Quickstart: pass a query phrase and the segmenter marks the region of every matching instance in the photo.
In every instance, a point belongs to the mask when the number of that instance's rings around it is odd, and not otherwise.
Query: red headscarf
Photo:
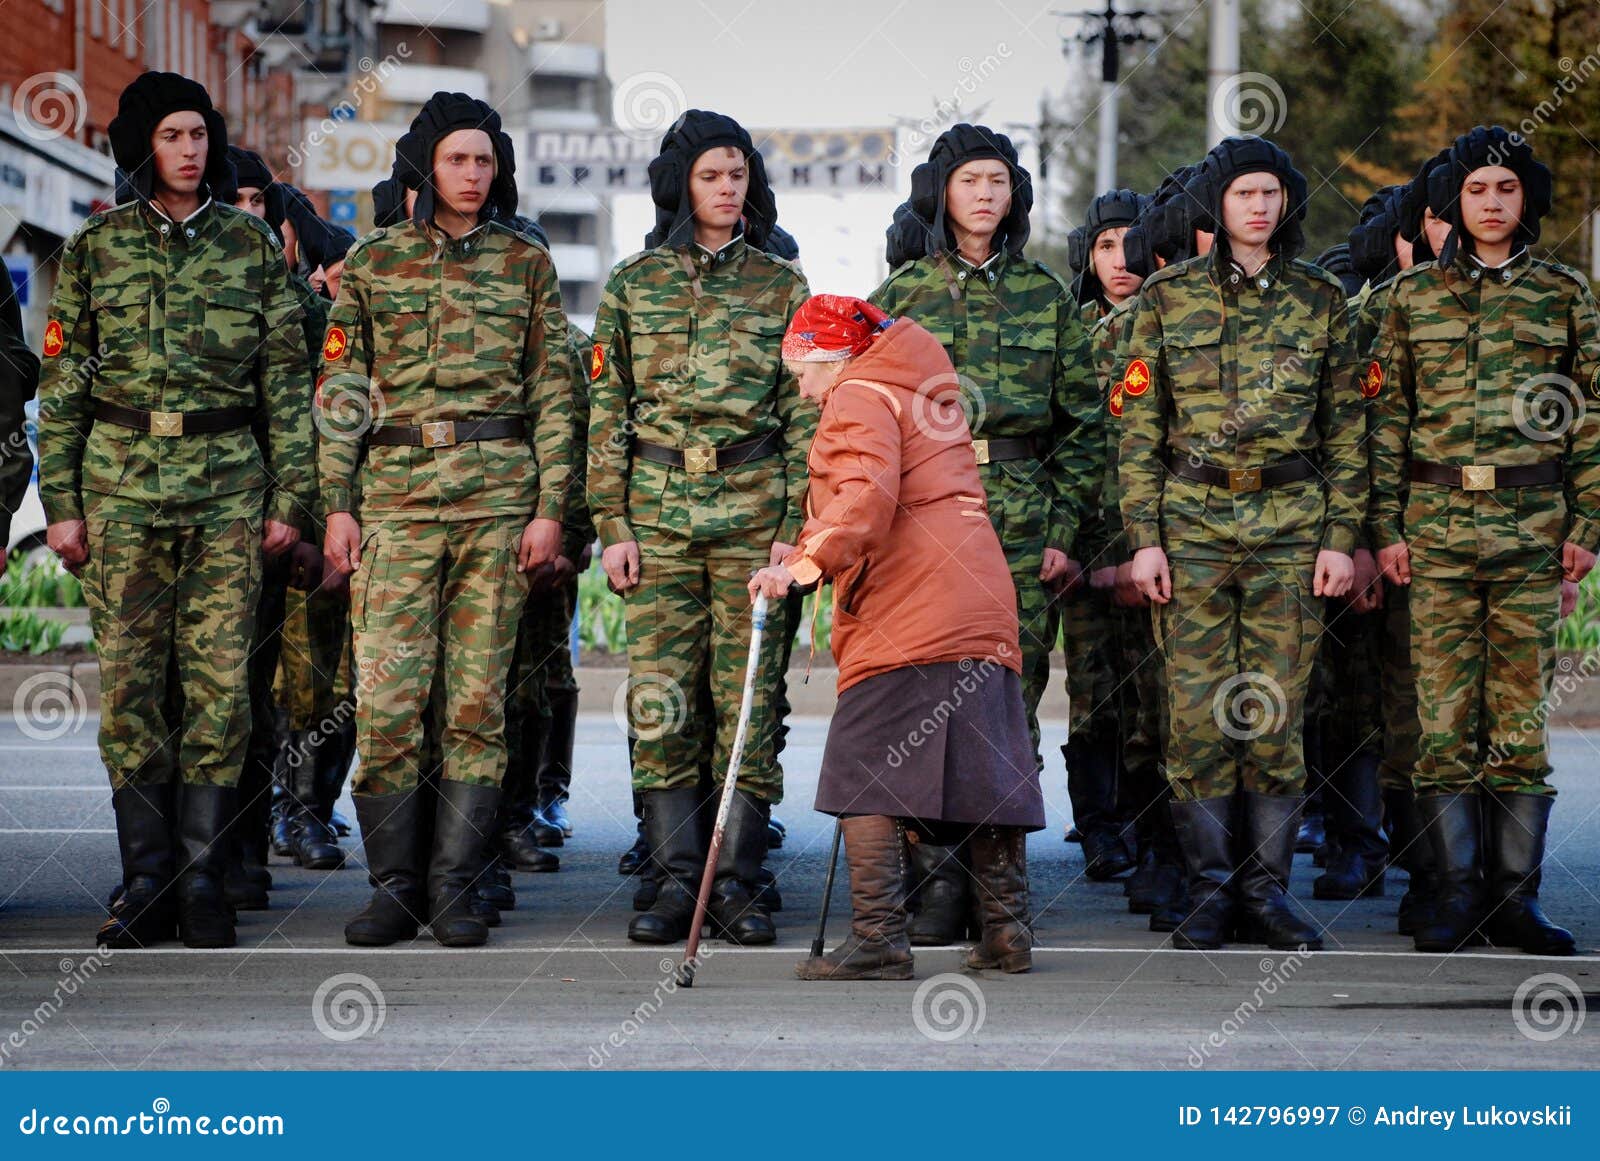
[[[868,302],[851,296],[823,294],[814,296],[803,303],[790,323],[782,341],[781,353],[783,360],[795,362],[831,361],[861,354],[894,320]]]

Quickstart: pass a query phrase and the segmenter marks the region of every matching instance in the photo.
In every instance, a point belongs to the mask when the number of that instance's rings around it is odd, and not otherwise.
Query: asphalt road
[[[791,978],[813,935],[832,823],[809,810],[826,722],[797,719],[788,759],[787,844],[771,856],[785,899],[776,948],[738,949],[714,941],[692,992],[674,985],[670,949],[639,948],[625,939],[633,883],[615,874],[615,857],[632,838],[623,740],[609,714],[583,716],[572,811],[577,828],[558,875],[518,876],[519,904],[483,951],[443,951],[424,935],[405,948],[358,952],[342,944],[341,926],[367,894],[357,857],[344,872],[316,873],[276,864],[272,911],[241,915],[239,948],[219,953],[166,949],[93,956],[92,937],[118,870],[108,791],[94,748],[94,718],[61,737],[37,742],[0,718],[0,1068],[817,1068],[1593,1068],[1600,1064],[1600,1018],[1583,1018],[1600,993],[1600,798],[1591,736],[1563,730],[1555,738],[1559,798],[1543,892],[1548,912],[1574,929],[1585,955],[1559,962],[1495,951],[1449,957],[1417,954],[1392,930],[1399,875],[1385,898],[1342,904],[1310,902],[1310,858],[1297,860],[1295,889],[1329,931],[1327,952],[1296,956],[1248,946],[1210,955],[1175,951],[1126,911],[1120,888],[1083,879],[1080,850],[1061,841],[1067,811],[1060,758],[1053,754],[1045,775],[1052,824],[1028,843],[1039,946],[1031,976],[961,972],[959,948],[919,950],[916,982],[802,985]],[[844,930],[848,902],[842,875],[829,944]],[[1519,990],[1549,1002],[1513,1005]]]

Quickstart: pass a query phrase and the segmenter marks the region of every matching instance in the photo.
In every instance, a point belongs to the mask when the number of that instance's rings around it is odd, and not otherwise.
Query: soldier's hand
[[[360,524],[348,511],[327,514],[324,547],[324,554],[329,565],[340,574],[347,577],[360,567],[359,557],[361,536]]]
[[[282,555],[300,541],[300,531],[295,525],[269,519],[265,521],[262,542],[262,550],[267,557],[276,557]]]
[[[1320,597],[1343,597],[1349,592],[1353,584],[1355,568],[1351,556],[1341,552],[1325,549],[1318,552],[1314,572],[1314,595]]]
[[[1091,571],[1089,577],[1089,586],[1092,591],[1101,592],[1114,589],[1117,582],[1118,566],[1104,566]]]
[[[1067,586],[1069,567],[1072,563],[1065,552],[1055,548],[1045,547],[1039,577],[1046,588],[1059,593],[1064,591]]]
[[[639,585],[641,568],[639,547],[637,541],[625,541],[610,545],[603,550],[601,562],[612,591],[624,593]]]
[[[760,570],[753,575],[747,587],[753,601],[758,594],[765,594],[770,601],[784,598],[794,583],[794,577],[783,564],[776,564]]]
[[[1380,549],[1377,555],[1377,563],[1384,578],[1392,584],[1404,586],[1411,584],[1411,570],[1409,558],[1409,547],[1405,541],[1401,541]]]
[[[518,572],[529,572],[553,561],[560,553],[562,529],[560,521],[549,518],[536,518],[527,525],[521,538],[518,566]]]
[[[89,552],[85,520],[76,519],[51,523],[47,529],[47,545],[55,553],[65,569],[76,576],[89,559]]]
[[[0,578],[3,578],[7,569],[8,555],[7,550],[4,546],[0,546]]]
[[[1353,554],[1354,578],[1348,600],[1353,611],[1360,613],[1370,612],[1383,606],[1383,582],[1375,559],[1370,550],[1361,547]]]
[[[1561,587],[1559,614],[1559,620],[1565,620],[1575,611],[1580,587],[1576,581],[1563,580]]]
[[[1150,602],[1140,591],[1132,578],[1132,561],[1125,561],[1115,567],[1116,576],[1113,594],[1113,601],[1119,608],[1147,608]]]
[[[1138,551],[1133,558],[1131,568],[1131,578],[1140,593],[1149,600],[1157,604],[1170,603],[1172,589],[1169,563],[1164,550],[1158,546],[1150,546]]]
[[[320,586],[324,573],[322,552],[313,543],[302,540],[294,545],[290,550],[289,563],[289,584],[298,591],[309,592]]]
[[[573,561],[565,555],[558,554],[551,563],[550,581],[553,587],[559,587],[567,583],[578,573]]]
[[[793,545],[778,541],[773,541],[769,556],[769,566],[777,566],[793,549]]]
[[[1562,556],[1563,575],[1565,579],[1574,582],[1582,582],[1596,564],[1596,555],[1571,541],[1563,543]]]

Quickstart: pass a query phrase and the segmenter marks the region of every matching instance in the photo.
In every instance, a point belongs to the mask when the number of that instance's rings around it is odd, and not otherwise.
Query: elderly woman
[[[970,839],[982,913],[982,942],[968,955],[967,966],[1025,972],[1032,964],[1023,836],[1045,824],[1022,690],[1016,597],[1003,551],[991,524],[954,370],[940,341],[910,319],[892,320],[864,300],[824,294],[807,301],[790,324],[781,350],[805,397],[821,403],[821,418],[808,460],[807,519],[797,546],[778,564],[756,573],[750,590],[781,598],[793,584],[834,583],[833,651],[837,662],[839,699],[822,763],[816,808],[840,819],[850,872],[853,918],[850,935],[840,947],[796,966],[801,980],[910,979],[913,963],[906,930],[904,841],[946,843]]]

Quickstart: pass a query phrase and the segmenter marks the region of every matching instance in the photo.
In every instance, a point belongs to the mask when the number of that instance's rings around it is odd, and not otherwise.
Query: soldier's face
[[[284,241],[284,250],[287,263],[291,271],[296,269],[298,264],[298,241],[297,232],[290,221],[286,218],[280,226]]]
[[[152,135],[153,159],[156,183],[159,188],[179,194],[194,194],[200,187],[208,155],[208,143],[205,120],[201,113],[191,111],[182,111],[170,114],[159,122]]]
[[[434,151],[433,181],[436,194],[448,208],[469,219],[477,216],[485,205],[496,171],[496,165],[492,142],[487,132],[475,129],[455,130],[440,140]]]
[[[1095,276],[1107,298],[1114,304],[1119,303],[1136,293],[1142,283],[1142,278],[1128,272],[1125,265],[1123,239],[1128,227],[1114,227],[1103,231],[1097,236],[1091,255]]]
[[[744,153],[735,147],[718,147],[706,151],[695,160],[689,179],[689,197],[694,220],[701,227],[712,230],[729,230],[741,220],[749,187],[749,168]]]
[[[254,187],[239,187],[234,202],[236,208],[259,218],[264,218],[265,208],[265,197],[264,190]]]
[[[1441,253],[1445,242],[1448,237],[1450,230],[1449,223],[1435,216],[1430,208],[1424,210],[1423,228],[1431,249],[1435,255]]]
[[[996,233],[1010,208],[1013,193],[1009,166],[995,158],[964,163],[949,176],[946,187],[946,212],[956,230],[976,238],[988,238]]]
[[[314,290],[324,294],[330,300],[336,300],[345,264],[342,260],[331,265],[317,267],[308,278]]]
[[[1254,173],[1241,176],[1230,183],[1224,193],[1222,208],[1223,226],[1231,242],[1246,247],[1260,247],[1268,242],[1285,212],[1282,183],[1274,173]]]
[[[1487,166],[1469,173],[1462,187],[1460,202],[1463,225],[1476,241],[1493,245],[1503,244],[1512,238],[1518,228],[1523,211],[1524,195],[1520,178],[1510,169],[1499,166]]]
[[[1414,245],[1397,231],[1394,236],[1393,242],[1399,267],[1403,270],[1409,269],[1414,263]]]
[[[1196,229],[1195,234],[1195,252],[1197,256],[1207,256],[1214,247],[1215,233]]]

